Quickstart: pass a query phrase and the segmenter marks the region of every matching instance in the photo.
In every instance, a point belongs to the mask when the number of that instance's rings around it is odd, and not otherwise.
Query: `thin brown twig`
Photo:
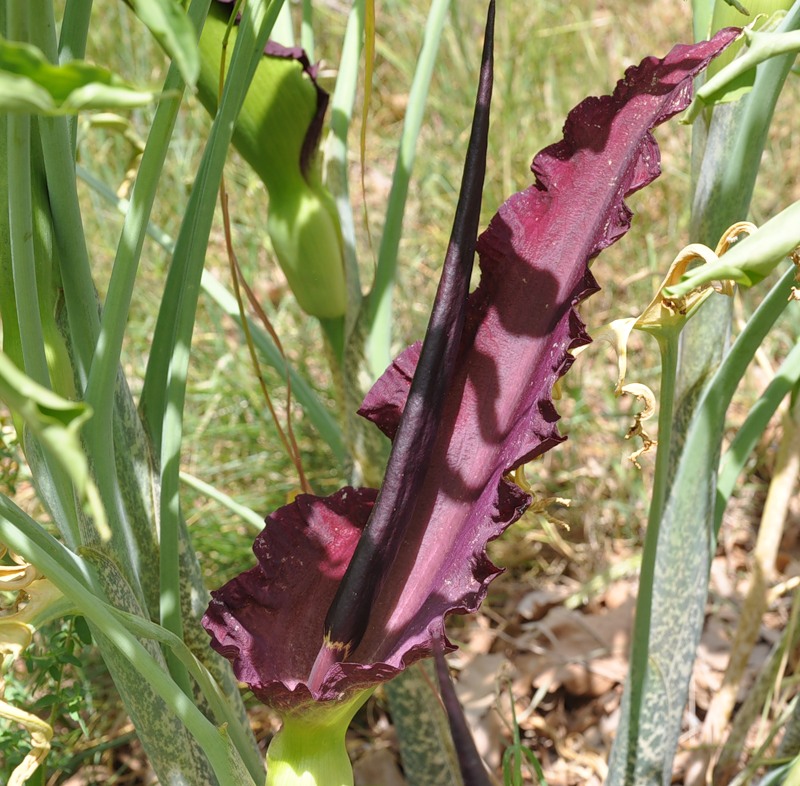
[[[240,320],[253,367],[268,409],[278,432],[279,437],[290,459],[298,472],[299,484],[304,493],[310,493],[311,489],[303,469],[299,448],[291,424],[291,388],[288,371],[288,363],[279,340],[266,315],[244,279],[233,247],[228,204],[228,196],[225,190],[224,176],[220,185],[220,200],[222,209],[225,240],[233,287],[239,310]],[[284,431],[271,399],[255,348],[241,294],[240,284],[244,289],[250,301],[276,344],[286,367],[287,391],[287,427]]]

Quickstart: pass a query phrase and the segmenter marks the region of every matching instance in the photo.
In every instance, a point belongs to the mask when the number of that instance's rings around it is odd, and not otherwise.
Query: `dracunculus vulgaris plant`
[[[452,648],[444,632],[446,614],[475,612],[498,570],[486,556],[486,542],[499,536],[529,506],[530,496],[508,479],[508,473],[561,442],[551,388],[571,365],[570,350],[589,341],[575,306],[598,288],[588,262],[627,231],[632,216],[624,197],[650,183],[659,173],[658,149],[650,130],[689,105],[693,76],[739,35],[736,29],[721,30],[711,41],[675,48],[663,59],[648,58],[627,72],[611,96],[587,99],[568,115],[562,140],[539,153],[533,160],[534,184],[507,200],[475,243],[483,177],[491,82],[491,18],[490,14],[475,115],[459,203],[442,277],[424,343],[412,345],[395,360],[365,398],[360,413],[392,439],[393,445],[381,490],[347,487],[325,498],[305,494],[271,515],[253,546],[258,564],[215,591],[203,621],[215,649],[231,661],[237,678],[280,714],[284,726],[271,743],[267,758],[268,784],[337,785],[353,782],[343,742],[348,722],[375,688],[439,647]],[[480,257],[481,285],[467,295],[474,248]]]

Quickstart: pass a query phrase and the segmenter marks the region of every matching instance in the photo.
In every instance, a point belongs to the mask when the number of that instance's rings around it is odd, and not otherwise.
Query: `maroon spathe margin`
[[[204,621],[215,648],[233,661],[236,677],[249,684],[260,699],[284,711],[299,711],[311,700],[341,699],[383,681],[415,660],[432,654],[433,642],[444,634],[444,615],[477,609],[497,568],[486,558],[485,545],[519,517],[530,500],[502,476],[561,441],[550,390],[571,364],[569,349],[589,341],[574,305],[597,289],[587,263],[629,229],[631,214],[623,198],[651,182],[660,173],[658,149],[650,130],[686,107],[691,97],[692,78],[739,34],[731,29],[719,32],[711,42],[676,47],[662,60],[651,58],[628,70],[612,96],[588,99],[569,113],[562,141],[537,154],[532,167],[537,182],[505,202],[477,243],[482,273],[480,286],[470,298],[456,371],[448,389],[437,440],[398,553],[374,597],[365,636],[345,662],[333,664],[313,692],[307,686],[309,670],[323,644],[322,622],[373,500],[374,491],[345,489],[326,499],[303,497],[272,515],[254,547],[260,565],[216,591]],[[368,394],[361,411],[389,435],[395,434],[419,350],[412,347],[400,356]]]

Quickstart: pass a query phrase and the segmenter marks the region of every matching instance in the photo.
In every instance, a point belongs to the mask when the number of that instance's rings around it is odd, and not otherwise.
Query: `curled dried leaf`
[[[643,409],[634,415],[634,423],[626,434],[624,439],[630,439],[637,437],[642,438],[642,447],[635,451],[628,457],[637,469],[642,469],[638,459],[658,444],[645,430],[642,423],[653,416],[656,410],[656,400],[653,391],[645,385],[640,383],[630,383],[622,386],[621,393],[635,396],[643,405]]]
[[[14,563],[13,565],[0,565],[0,591],[7,591],[11,592],[24,589],[34,581],[42,576],[36,568],[25,561],[21,556],[7,550],[6,546],[0,546],[0,558],[8,553]]]
[[[526,512],[539,513],[545,513],[552,505],[559,505],[563,507],[571,507],[571,500],[567,498],[555,496],[541,496],[527,478],[526,471],[527,464],[522,464],[506,476],[509,480],[517,485],[531,497],[531,503]]]
[[[0,718],[22,726],[29,733],[31,749],[20,764],[13,771],[8,782],[8,786],[23,786],[37,769],[48,754],[53,733],[52,727],[35,715],[4,701],[5,683],[3,675],[19,657],[31,642],[34,627],[26,622],[18,619],[2,618],[0,622]]]

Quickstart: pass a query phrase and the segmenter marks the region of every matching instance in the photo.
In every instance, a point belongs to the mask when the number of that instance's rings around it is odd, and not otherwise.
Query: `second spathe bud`
[[[270,41],[258,66],[235,127],[233,137],[235,147],[263,181],[269,194],[268,230],[275,253],[292,291],[303,311],[321,319],[335,319],[344,315],[347,302],[341,231],[333,199],[322,183],[319,171],[318,147],[328,96],[316,83],[316,71],[301,48],[285,48]],[[234,4],[225,0],[213,2],[200,39],[201,69],[198,84],[198,97],[212,115],[217,109],[223,48]],[[234,23],[227,41],[225,66],[229,63],[237,33]]]

